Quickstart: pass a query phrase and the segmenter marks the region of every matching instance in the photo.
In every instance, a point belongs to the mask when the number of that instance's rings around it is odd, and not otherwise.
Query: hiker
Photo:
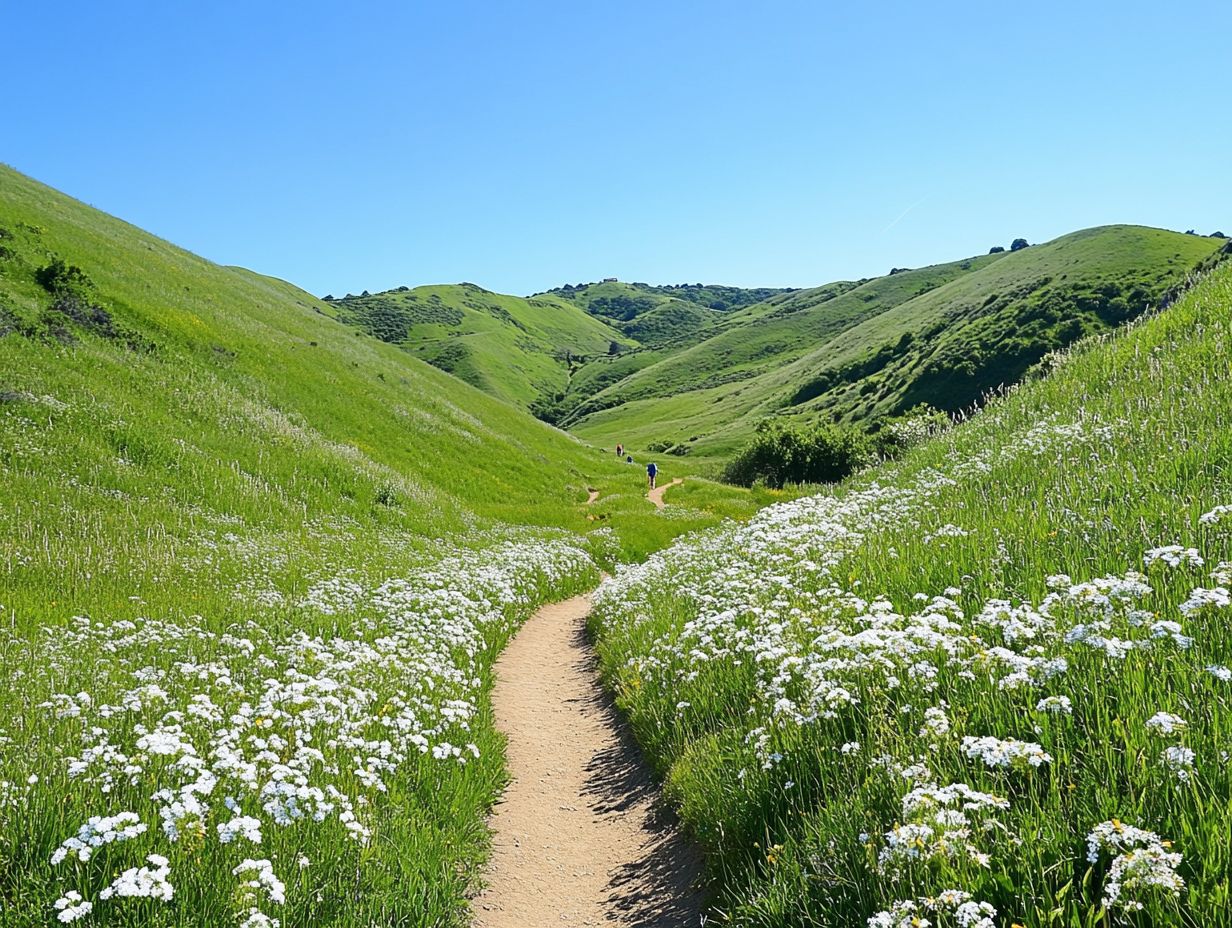
[[[628,455],[625,459],[626,463],[630,464],[634,463],[634,458],[630,455]]]
[[[647,465],[647,471],[649,486],[651,490],[655,489],[657,473],[657,468],[656,463],[652,462]]]
[[[616,456],[619,458],[624,456],[624,447],[622,443],[618,443],[616,447]]]

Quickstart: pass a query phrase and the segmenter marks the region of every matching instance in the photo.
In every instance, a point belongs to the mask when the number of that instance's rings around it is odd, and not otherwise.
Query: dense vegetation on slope
[[[791,291],[771,288],[742,288],[718,285],[686,284],[661,286],[613,281],[563,286],[539,295],[556,297],[571,302],[595,317],[603,319],[642,345],[653,347],[669,345],[678,348],[701,340],[712,326],[719,324],[734,311]]]
[[[548,296],[526,299],[493,293],[471,284],[427,286],[345,297],[327,301],[337,318],[391,344],[400,345],[418,357],[484,391],[529,409],[540,398],[564,392],[572,370],[586,358],[614,354],[636,346],[636,342],[565,301]]]
[[[669,302],[689,303],[721,313],[725,313],[765,301],[778,295],[795,292],[788,288],[743,288],[719,285],[687,284],[657,286],[635,282],[604,281],[597,283],[562,286],[545,292],[576,303],[592,315],[625,322],[632,320]]]
[[[1225,241],[1133,226],[1107,226],[1068,235],[1047,244],[879,278],[839,292],[829,287],[817,303],[808,291],[777,300],[779,311],[805,305],[785,314],[759,312],[743,324],[732,324],[696,345],[641,368],[583,401],[564,422],[578,434],[600,442],[620,436],[633,447],[673,446],[676,452],[709,457],[728,456],[750,436],[758,421],[773,414],[861,424],[926,403],[950,412],[969,407],[988,389],[1015,382],[1030,365],[1085,334],[1107,330],[1160,303],[1195,268],[1212,260]]]
[[[1226,417],[1232,406],[1232,267],[1224,266],[1160,314],[1052,357],[1046,379],[1034,380],[937,439],[822,496],[771,507],[748,524],[685,540],[603,586],[594,620],[603,670],[687,823],[709,853],[720,888],[718,906],[736,925],[1007,926],[1183,925],[1193,928],[1232,925],[1232,765],[1232,633],[1232,437]]]
[[[282,281],[212,264],[10,171],[0,168],[0,923],[17,928],[85,916],[95,925],[284,925],[461,925],[488,837],[482,820],[502,781],[501,746],[486,702],[490,660],[536,603],[582,589],[613,559],[642,556],[680,532],[751,512],[759,501],[698,480],[688,499],[660,515],[643,499],[642,474],[389,345],[339,324],[328,306]],[[590,485],[603,493],[594,506],[583,506]]]

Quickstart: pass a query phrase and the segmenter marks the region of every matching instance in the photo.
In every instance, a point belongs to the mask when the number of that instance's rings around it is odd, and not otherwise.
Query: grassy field
[[[746,440],[759,419],[779,414],[860,424],[925,403],[951,411],[971,406],[985,390],[1016,381],[1039,357],[1082,336],[1123,323],[1158,302],[1196,266],[1209,259],[1225,244],[1222,240],[1131,226],[1108,226],[1081,232],[1023,250],[892,274],[850,287],[841,284],[785,296],[738,312],[717,333],[692,346],[642,366],[576,404],[563,423],[575,433],[599,443],[620,435],[631,447],[673,446],[678,453],[715,461],[727,457]]]
[[[643,498],[643,473],[424,363],[400,348],[342,325],[325,304],[280,280],[210,263],[6,169],[0,169],[0,851],[0,924],[17,927],[87,919],[101,925],[460,925],[488,841],[482,818],[503,782],[501,746],[488,709],[489,663],[507,636],[536,605],[592,586],[601,567],[644,556],[683,532],[751,514],[769,498],[691,479],[661,514]]]
[[[1032,381],[936,439],[825,494],[770,507],[747,524],[686,539],[604,584],[593,620],[603,671],[687,825],[710,855],[721,920],[744,926],[818,925],[919,926],[1224,926],[1232,924],[1232,765],[1232,632],[1232,437],[1226,412],[1232,408],[1232,268],[1224,266],[1160,314],[1048,358],[1049,377]]]

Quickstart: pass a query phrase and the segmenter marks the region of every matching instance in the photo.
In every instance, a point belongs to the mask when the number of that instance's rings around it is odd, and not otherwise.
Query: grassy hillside
[[[636,346],[636,342],[570,303],[549,295],[529,299],[492,293],[470,283],[400,289],[328,301],[335,317],[389,343],[399,345],[425,361],[493,395],[527,408],[538,400],[565,392],[572,369],[587,357],[606,356],[611,349],[626,350]]]
[[[1055,356],[1052,371],[905,457],[815,498],[769,508],[749,524],[688,539],[604,585],[594,621],[604,672],[687,824],[711,856],[720,912],[734,925],[1005,926],[1232,926],[1232,766],[1232,633],[1232,436],[1226,418],[1232,406],[1232,267],[1223,266],[1164,312]]]
[[[649,346],[690,344],[701,339],[708,328],[721,322],[727,314],[778,295],[793,292],[785,289],[763,288],[741,288],[717,285],[687,284],[662,286],[614,281],[564,286],[543,294],[572,302],[593,316],[606,320],[629,337]]]
[[[800,292],[775,301],[773,309],[757,307],[735,315],[722,331],[681,352],[676,353],[596,395],[578,409],[576,416],[641,399],[672,396],[706,386],[746,381],[776,369],[830,341],[853,326],[1003,257],[1003,254],[885,276],[849,289],[832,285]]]
[[[616,325],[646,346],[620,355],[593,358],[575,371],[566,390],[550,408],[549,421],[566,425],[610,404],[621,402],[625,383],[638,384],[637,372],[653,366],[656,373],[647,378],[646,383],[666,387],[674,370],[678,381],[691,382],[696,375],[693,365],[702,360],[690,347],[708,339],[717,344],[723,341],[722,332],[767,315],[779,317],[825,302],[859,284],[852,282],[839,282],[803,291],[689,286],[654,288],[643,285],[608,283],[572,290],[573,297],[583,305],[597,294],[610,294],[600,299],[620,305],[621,299],[655,301],[654,306]],[[729,376],[723,366],[731,362],[730,352],[720,350],[709,355],[717,377]],[[701,302],[703,297],[714,297],[716,305],[736,307],[722,311],[711,309]],[[624,288],[624,298],[613,297],[618,288]],[[669,296],[675,293],[689,294],[693,299]],[[750,303],[753,298],[767,295],[764,302]]]
[[[286,924],[439,926],[461,924],[488,839],[482,817],[503,782],[501,748],[487,704],[490,662],[507,636],[537,603],[580,590],[616,559],[642,556],[681,532],[752,513],[760,499],[697,480],[660,515],[643,497],[641,468],[629,467],[390,345],[339,323],[328,306],[283,281],[211,263],[0,167],[0,924],[22,928],[83,916],[96,925]],[[601,491],[599,502],[585,506],[589,486]]]
[[[773,309],[756,307],[697,345],[633,372],[579,404],[565,423],[576,433],[594,441],[622,440],[634,447],[670,447],[701,457],[724,457],[746,440],[757,420],[782,413],[820,420],[864,422],[926,403],[951,411],[971,406],[985,390],[1016,381],[1033,362],[1087,333],[1104,331],[1159,303],[1192,269],[1213,257],[1224,241],[1134,226],[1107,226],[1068,235],[1044,245],[876,278],[849,289],[831,288],[778,298]]]

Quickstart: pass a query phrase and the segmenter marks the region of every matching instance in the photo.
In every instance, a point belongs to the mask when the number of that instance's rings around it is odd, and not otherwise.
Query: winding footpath
[[[647,498],[659,509],[665,508],[665,504],[663,497],[666,490],[672,487],[683,483],[683,478],[676,478],[669,483],[655,488],[651,490],[647,493]]]
[[[680,928],[701,925],[700,858],[676,829],[635,744],[598,681],[595,657],[586,637],[585,622],[591,607],[586,596],[542,607],[520,630],[497,661],[493,700],[497,725],[508,739],[507,761],[512,780],[492,815],[493,853],[484,891],[472,902],[477,928],[540,928],[563,925]]]

